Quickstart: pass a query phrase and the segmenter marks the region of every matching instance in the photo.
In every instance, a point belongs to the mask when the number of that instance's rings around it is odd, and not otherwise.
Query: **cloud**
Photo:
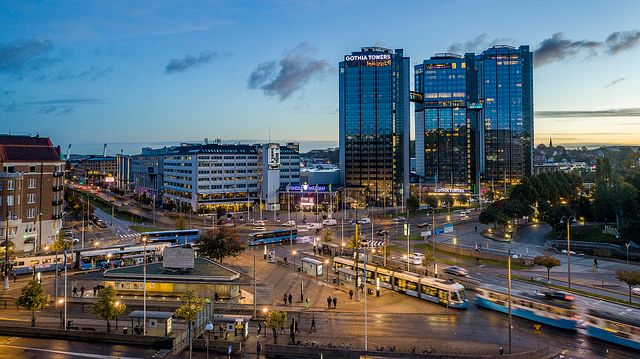
[[[586,40],[581,40],[575,41],[565,38],[563,33],[555,33],[549,38],[543,40],[534,52],[534,65],[539,66],[565,59],[566,58],[571,57],[584,50],[591,51],[592,54],[603,46],[601,42]]]
[[[33,39],[19,39],[9,43],[0,44],[0,73],[13,74],[19,74],[43,68],[58,61],[46,56],[51,53],[53,46],[49,40],[40,41]]]
[[[540,111],[535,111],[535,116],[539,118],[583,118],[606,117],[640,117],[640,108],[619,108],[617,109],[593,110],[562,110]]]
[[[75,107],[89,105],[96,105],[107,104],[103,99],[93,98],[75,97],[77,98],[67,98],[47,100],[30,101],[18,103],[14,101],[9,105],[5,106],[5,111],[8,112],[21,111],[29,113],[38,114],[63,115],[70,113],[74,110]]]
[[[80,80],[94,81],[105,78],[113,71],[113,67],[100,68],[93,66],[89,67],[91,68],[77,72],[64,71],[60,72],[56,75],[50,78],[51,81]]]
[[[250,75],[248,81],[248,87],[251,89],[261,89],[266,96],[276,96],[282,101],[288,98],[294,93],[302,88],[309,82],[315,78],[321,78],[327,75],[330,71],[331,67],[327,61],[314,58],[311,54],[314,49],[307,43],[301,43],[291,50],[285,51],[282,58],[277,61],[273,60],[261,63],[256,68]]]
[[[477,52],[481,52],[486,49],[498,44],[507,44],[516,42],[513,39],[499,38],[490,39],[486,33],[482,33],[476,37],[468,40],[463,43],[456,42],[450,45],[447,52],[454,53]]]
[[[640,31],[635,30],[629,31],[620,31],[611,33],[604,41],[588,40],[572,40],[564,37],[564,34],[560,32],[554,34],[549,38],[543,40],[534,52],[534,65],[539,66],[570,58],[582,54],[593,56],[607,54],[612,55],[616,55],[624,51],[629,50],[640,44]]]
[[[636,30],[626,31],[615,32],[611,34],[606,38],[605,43],[607,47],[608,52],[614,55],[620,52],[630,49],[634,47],[640,43],[640,31]]]
[[[608,88],[626,80],[627,79],[622,77],[613,80],[607,84],[602,87],[604,88]]]
[[[198,56],[187,55],[181,59],[171,59],[165,68],[165,74],[169,74],[181,72],[184,72],[194,67],[203,65],[208,63],[219,56],[216,52],[201,52]]]

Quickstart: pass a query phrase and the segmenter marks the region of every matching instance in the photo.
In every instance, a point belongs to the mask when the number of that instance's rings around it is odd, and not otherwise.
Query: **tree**
[[[189,356],[191,359],[192,349],[192,326],[193,322],[197,317],[198,313],[203,310],[204,304],[204,299],[198,296],[197,292],[194,290],[189,290],[181,295],[180,299],[182,304],[176,311],[176,315],[183,318],[188,321],[189,339]]]
[[[627,284],[629,288],[629,302],[633,301],[632,300],[632,292],[631,290],[633,286],[640,285],[640,271],[635,271],[622,269],[618,269],[616,272],[616,278],[621,281]]]
[[[24,288],[23,286],[20,296],[16,300],[16,305],[32,311],[31,326],[35,327],[36,322],[35,313],[36,310],[40,310],[49,305],[49,295],[45,293],[44,289],[38,280],[32,279]]]
[[[328,243],[332,241],[333,239],[333,234],[330,230],[325,228],[321,232],[321,239],[323,243]]]
[[[550,255],[539,255],[534,258],[534,264],[537,265],[546,267],[548,274],[548,281],[550,281],[550,270],[554,267],[558,266],[562,263],[561,262],[560,260]]]
[[[179,216],[176,220],[175,226],[177,230],[183,230],[187,229],[187,222],[185,217],[183,216]]]
[[[423,201],[425,205],[429,205],[432,208],[436,208],[438,205],[438,200],[436,196],[431,195],[424,197]]]
[[[419,204],[419,199],[414,196],[411,196],[407,198],[406,203],[407,208],[411,211],[415,211],[419,209],[420,203]]]
[[[288,320],[287,317],[287,313],[283,311],[273,311],[269,312],[265,321],[265,326],[272,329],[273,336],[274,340],[274,344],[277,344],[277,329],[285,326]]]
[[[110,332],[111,326],[110,321],[118,316],[122,315],[126,309],[126,305],[119,302],[114,287],[108,286],[103,288],[98,292],[98,296],[91,310],[94,315],[105,320],[107,325],[107,332]]]
[[[230,256],[235,257],[244,251],[246,247],[240,238],[235,229],[223,226],[220,226],[215,229],[211,229],[205,232],[201,237],[198,243],[198,251],[202,256],[221,262],[225,257]]]
[[[424,253],[423,265],[427,268],[430,268],[435,261],[435,257],[433,252],[431,248],[425,248]]]
[[[454,198],[452,195],[448,194],[447,194],[445,195],[444,195],[441,201],[444,204],[449,207],[451,207],[452,206],[454,202]]]

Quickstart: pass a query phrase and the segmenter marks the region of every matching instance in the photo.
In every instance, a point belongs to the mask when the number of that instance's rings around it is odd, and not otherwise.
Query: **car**
[[[296,226],[296,222],[293,220],[289,220],[285,222],[282,225],[286,227],[294,227]]]
[[[361,224],[370,224],[371,222],[371,220],[370,219],[365,217],[366,218],[362,218],[358,220],[358,223]]]
[[[565,249],[564,248],[561,252],[564,254],[567,254],[567,250]],[[573,251],[568,252],[573,255],[574,255],[577,253]]]
[[[254,227],[258,227],[256,226],[264,227],[266,224],[264,220],[257,220],[252,223],[253,228]]]
[[[325,226],[333,226],[337,225],[337,221],[334,219],[326,219],[322,221],[322,224]]]
[[[404,223],[406,220],[406,218],[402,216],[400,216],[395,218],[392,220],[396,223]]]
[[[420,207],[419,205],[419,210],[428,210],[432,209],[431,205],[421,205]]]
[[[640,296],[640,286],[634,286],[636,287],[632,287],[631,290],[632,294]]]
[[[379,236],[383,236],[388,235],[389,232],[387,230],[381,229],[376,232],[376,234]]]
[[[102,228],[107,228],[107,225],[103,220],[99,219],[94,223],[99,227]]]
[[[557,291],[544,291],[540,293],[547,299],[566,301],[572,301],[576,298],[574,296],[563,292]]]
[[[323,225],[320,223],[308,223],[307,226],[308,229],[311,230],[319,230],[323,228]]]
[[[449,274],[457,276],[467,276],[468,274],[468,270],[458,266],[451,266],[443,269],[443,272]]]
[[[418,223],[416,226],[419,228],[426,228],[430,226],[432,224],[425,222],[423,223]]]
[[[420,253],[413,253],[409,255],[408,260],[410,264],[417,265],[422,265],[425,257],[424,254]]]

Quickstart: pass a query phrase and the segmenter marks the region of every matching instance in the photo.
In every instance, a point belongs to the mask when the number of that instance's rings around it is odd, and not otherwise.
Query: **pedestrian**
[[[286,256],[282,259],[284,260],[284,265],[287,266],[288,266],[288,259]]]
[[[504,353],[504,349],[501,345],[498,349],[500,355],[503,355]]]
[[[336,309],[337,301],[337,297],[333,297],[333,308]]]
[[[74,286],[72,290],[72,297],[76,297],[77,295],[78,290],[77,287]]]
[[[17,276],[15,272],[12,272],[13,282],[15,283],[17,280]]]
[[[257,325],[257,336],[260,336],[262,328],[262,326],[260,322],[258,322]]]
[[[84,286],[81,286],[80,290],[81,296],[81,297],[85,297],[84,296],[85,289]]]
[[[593,260],[594,264],[594,265],[597,269],[598,267],[598,263],[597,258],[594,258],[594,262]]]
[[[327,301],[328,309],[331,309],[332,297],[330,295],[327,297]]]
[[[311,300],[307,297],[305,300],[305,309],[309,309],[309,308],[311,304]]]
[[[315,256],[317,253],[317,251],[315,246],[313,246],[313,251]]]
[[[283,299],[284,304],[286,307],[287,303],[287,300],[288,298],[286,293],[285,292]]]
[[[289,294],[288,296],[288,300],[290,305],[292,304],[292,300],[293,298],[292,294]]]
[[[218,291],[214,291],[214,301],[217,302],[218,302],[219,298],[219,296],[217,292]]]
[[[256,347],[257,357],[260,357],[260,355],[262,347],[260,342],[258,340]]]
[[[290,333],[293,333],[295,330],[295,319],[292,319],[292,321],[290,325]]]
[[[349,290],[349,299],[352,300],[354,292],[352,291],[354,290]]]
[[[317,331],[315,319],[315,317],[313,314],[312,318],[310,331],[314,332]]]
[[[285,333],[284,323],[282,323],[280,327],[280,333]]]
[[[294,317],[294,332],[299,332],[298,325],[299,324],[297,320],[296,321]]]
[[[478,228],[476,225],[475,227],[475,231],[477,234],[477,230]]]
[[[93,289],[93,295],[95,298],[97,290],[97,286],[94,286]]]

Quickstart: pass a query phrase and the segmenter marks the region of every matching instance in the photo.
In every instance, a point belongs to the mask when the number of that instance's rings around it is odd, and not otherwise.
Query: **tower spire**
[[[552,148],[553,148],[552,139],[550,136],[549,143],[549,147]]]

